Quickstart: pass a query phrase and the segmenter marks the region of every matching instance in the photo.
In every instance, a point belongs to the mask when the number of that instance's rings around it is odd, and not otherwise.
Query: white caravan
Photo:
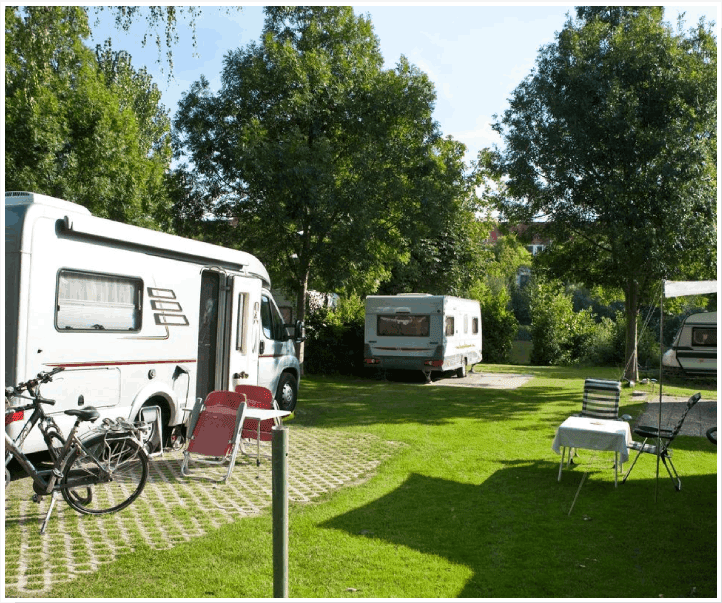
[[[388,369],[421,370],[429,381],[432,372],[456,371],[459,377],[466,376],[467,366],[479,363],[482,359],[482,331],[480,305],[478,301],[449,296],[422,294],[402,294],[393,296],[370,296],[366,297],[364,362],[366,367]]]
[[[671,347],[663,356],[662,360],[664,371],[673,374],[679,374],[716,377],[717,371],[717,312],[704,312],[688,316],[682,324]]]
[[[269,273],[257,258],[247,253],[95,217],[81,205],[34,193],[8,192],[5,197],[5,385],[10,386],[58,366],[66,368],[41,390],[44,397],[58,401],[47,409],[67,434],[72,419],[62,411],[84,405],[97,407],[102,417],[136,419],[143,406],[160,406],[165,435],[175,426],[182,425],[196,398],[204,398],[211,390],[232,390],[241,383],[269,387],[282,409],[294,409],[301,374],[293,340],[270,293]],[[26,441],[25,453],[45,449],[37,427]],[[21,422],[5,426],[10,436],[16,437]],[[297,323],[295,333],[301,338],[302,325]]]

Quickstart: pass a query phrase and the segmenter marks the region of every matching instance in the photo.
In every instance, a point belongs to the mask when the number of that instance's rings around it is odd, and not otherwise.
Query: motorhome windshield
[[[428,337],[430,333],[430,315],[379,315],[377,318],[377,336],[384,336]]]

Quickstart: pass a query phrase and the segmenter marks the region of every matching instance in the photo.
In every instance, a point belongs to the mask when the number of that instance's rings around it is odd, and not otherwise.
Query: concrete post
[[[288,429],[281,426],[273,426],[272,431],[272,508],[273,530],[273,598],[288,598],[288,481],[287,468],[288,446]]]

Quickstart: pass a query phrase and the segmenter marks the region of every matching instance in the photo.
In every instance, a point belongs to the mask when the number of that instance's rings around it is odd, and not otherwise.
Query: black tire
[[[53,463],[59,458],[66,441],[57,431],[51,431],[45,435],[45,442]]]
[[[65,445],[65,440],[58,432],[52,431],[45,435],[45,440],[47,448],[53,463],[55,463],[59,457]],[[83,504],[83,501],[89,501],[92,497],[92,490],[88,487],[83,488],[78,488],[67,494],[73,497]]]
[[[280,410],[293,412],[297,402],[297,382],[293,375],[289,373],[283,373],[280,378],[277,391],[276,399]]]
[[[467,370],[466,359],[464,359],[462,366],[458,368],[456,373],[458,378],[465,378],[467,375]]]
[[[63,486],[62,493],[68,505],[83,514],[104,514],[118,511],[130,505],[143,491],[148,477],[148,457],[141,445],[131,438],[124,438],[111,435],[107,440],[105,434],[100,434],[83,443],[105,466],[109,467],[109,476],[81,449],[74,450],[66,463],[62,481]],[[73,488],[72,483],[83,482],[82,486]]]

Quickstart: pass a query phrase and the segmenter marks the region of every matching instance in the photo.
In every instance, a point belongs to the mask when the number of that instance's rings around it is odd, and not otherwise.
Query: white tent
[[[663,281],[663,288],[660,303],[660,358],[659,393],[658,434],[661,429],[661,423],[663,388],[663,368],[662,364],[663,344],[663,311],[664,299],[682,296],[709,294],[718,292],[718,281],[714,280],[706,281]],[[661,446],[661,440],[658,436],[657,441],[657,459],[655,493],[655,502],[657,498],[657,490],[659,474],[659,464],[660,460],[659,453]]]

